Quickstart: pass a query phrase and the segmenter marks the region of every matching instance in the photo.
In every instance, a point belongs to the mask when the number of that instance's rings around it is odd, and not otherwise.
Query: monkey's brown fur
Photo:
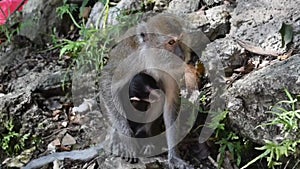
[[[196,69],[190,66],[184,68],[184,64],[169,64],[166,60],[171,57],[171,53],[182,59],[182,62],[186,60],[186,52],[184,47],[180,44],[180,40],[183,30],[178,19],[167,15],[162,15],[159,17],[151,19],[146,23],[140,24],[134,29],[129,30],[134,33],[121,41],[112,49],[108,63],[102,71],[100,79],[100,99],[102,112],[107,116],[112,125],[113,131],[111,141],[112,149],[117,149],[121,155],[131,158],[135,158],[136,152],[133,147],[140,147],[141,145],[133,140],[127,140],[121,136],[122,134],[133,138],[135,134],[127,118],[133,110],[125,110],[125,105],[130,104],[128,93],[128,86],[130,81],[133,77],[135,72],[143,71],[155,79],[159,87],[165,94],[163,105],[153,107],[161,108],[156,111],[163,111],[163,122],[167,130],[175,121],[177,116],[179,105],[179,98],[180,88],[177,82],[185,75],[191,75],[190,80],[198,78]],[[176,147],[171,146],[175,144],[176,136],[176,131],[173,129],[165,133],[169,150],[168,155],[169,164],[170,168],[187,168],[188,166],[180,157]],[[165,74],[163,71],[148,69],[149,65],[154,65],[165,70],[171,70],[171,75]],[[143,128],[151,128],[152,123],[138,126],[136,130],[143,130]],[[130,62],[126,60],[132,53],[137,53]],[[158,50],[153,51],[153,56],[148,56],[149,51],[152,47]],[[188,83],[188,87],[194,87],[192,82]],[[162,62],[156,61],[162,58]]]

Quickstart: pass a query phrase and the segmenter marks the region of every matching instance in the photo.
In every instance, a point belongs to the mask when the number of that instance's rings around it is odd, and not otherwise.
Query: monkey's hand
[[[113,132],[110,143],[111,147],[111,150],[113,154],[120,156],[125,159],[126,159],[127,162],[134,163],[138,162],[137,155],[138,145],[136,141],[133,137],[130,137],[122,135],[120,135],[117,131]]]
[[[178,156],[171,153],[171,155],[169,152],[168,158],[169,168],[172,169],[193,169],[194,167],[190,165],[183,160],[179,157]]]

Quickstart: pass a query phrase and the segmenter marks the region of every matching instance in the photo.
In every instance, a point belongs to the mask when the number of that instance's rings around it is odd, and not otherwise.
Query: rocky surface
[[[142,0],[120,0],[122,1],[118,2],[116,6],[112,7],[106,13],[106,10],[105,6],[100,2],[96,3],[90,14],[88,23],[87,24],[88,27],[92,26],[101,28],[105,25],[114,25],[118,23],[117,17],[119,16],[122,10],[130,10],[134,11],[137,10],[141,10],[141,6]],[[102,16],[107,15],[107,20],[99,20],[99,18],[104,17]]]
[[[237,81],[230,87],[226,93],[228,100],[226,100],[227,108],[229,111],[229,118],[233,129],[237,132],[257,143],[263,144],[265,140],[273,140],[277,138],[283,138],[288,135],[296,135],[296,133],[280,133],[281,131],[279,126],[268,127],[264,126],[258,126],[268,122],[273,118],[267,113],[273,105],[282,100],[287,100],[287,97],[284,91],[285,88],[292,94],[296,95],[296,94],[300,93],[300,55],[297,54],[284,61],[277,61],[266,67],[246,75],[241,79]]]
[[[154,13],[158,11],[171,12],[181,17],[190,23],[187,31],[192,32],[203,31],[211,41],[202,55],[201,61],[205,64],[208,76],[212,84],[212,96],[218,97],[222,95],[222,100],[211,100],[220,103],[218,109],[227,109],[229,126],[238,134],[258,144],[264,144],[266,140],[275,140],[284,136],[281,132],[281,126],[258,127],[274,118],[267,112],[272,105],[280,101],[286,99],[285,88],[294,96],[300,94],[300,33],[300,15],[299,10],[300,2],[291,0],[255,0],[223,1],[217,0],[181,1],[155,0],[152,5],[145,7],[147,13]],[[91,77],[76,77],[76,72],[70,67],[71,63],[69,59],[59,58],[59,51],[55,50],[44,52],[36,49],[34,44],[44,45],[52,40],[48,36],[55,26],[64,35],[71,25],[68,20],[61,21],[53,9],[61,5],[61,1],[44,1],[29,0],[23,11],[23,16],[26,21],[19,34],[29,39],[24,43],[19,43],[19,36],[11,46],[0,49],[0,123],[4,123],[9,119],[13,119],[15,130],[22,135],[29,134],[31,139],[26,141],[25,151],[15,154],[15,158],[8,158],[0,149],[0,158],[4,167],[21,167],[31,159],[35,159],[54,152],[63,151],[60,153],[47,156],[46,161],[39,161],[46,168],[54,168],[58,166],[75,166],[79,168],[150,168],[166,168],[166,162],[163,157],[143,159],[136,165],[125,163],[120,157],[112,157],[104,153],[97,157],[100,150],[96,148],[86,149],[105,140],[106,133],[105,129],[106,125],[97,106],[93,108],[94,100],[88,100],[97,92],[92,88],[83,88],[91,85]],[[143,9],[139,5],[143,1],[135,0],[120,0],[115,6],[110,8],[106,24],[117,24],[117,17],[120,9],[137,11]],[[89,17],[88,26],[96,26],[103,27],[104,21],[98,19],[103,13],[105,6],[100,3],[96,3]],[[283,46],[279,31],[283,23],[290,24],[294,30],[293,43]],[[199,168],[215,168],[214,160],[195,162]],[[87,149],[74,154],[72,160],[66,160],[72,152],[64,153],[68,150]],[[0,125],[0,133],[7,133],[7,129]],[[281,59],[276,58],[288,54],[288,59]],[[80,156],[82,152],[91,153],[85,157]],[[289,137],[297,137],[296,133],[289,133]],[[195,48],[200,42],[196,39]],[[59,157],[59,162],[52,157]],[[217,157],[213,157],[217,162]]]
[[[199,8],[200,10],[200,0],[191,1],[187,0],[172,0],[168,5],[167,12],[176,14],[177,15],[182,15],[197,11]]]
[[[291,24],[295,29],[299,29],[299,10],[300,2],[298,1],[287,0],[279,1],[250,0],[243,0],[238,2],[237,6],[232,14],[230,36],[234,37],[234,38],[252,42],[252,43],[262,47],[265,49],[268,49],[280,52],[286,51],[286,48],[281,48],[281,37],[279,31],[281,27],[282,23]],[[299,39],[295,38],[294,43],[298,46],[299,44]]]
[[[24,5],[23,14],[23,22],[20,30],[20,34],[28,38],[33,42],[38,45],[44,45],[47,43],[51,42],[51,34],[57,32],[65,34],[68,32],[63,32],[71,25],[71,21],[66,19],[62,20],[58,15],[56,11],[56,7],[62,6],[63,2],[55,0],[31,0],[26,4]]]
[[[226,34],[229,33],[230,28],[230,24],[229,20],[231,15],[231,13],[233,10],[233,6],[227,5],[219,5],[221,6],[216,6],[216,7],[205,10],[205,12],[202,10],[196,12],[190,13],[186,16],[189,21],[189,28],[193,31],[201,30],[202,31],[209,37],[209,39],[213,41],[217,38],[225,37]]]
[[[239,45],[238,40],[249,42],[256,47],[260,47],[262,50],[276,52],[278,56],[282,55],[290,49],[289,45],[282,47],[281,35],[279,33],[282,23],[287,23],[292,25],[295,32],[299,29],[298,19],[300,19],[298,7],[300,6],[299,2],[289,1],[273,1],[269,3],[261,0],[253,1],[242,0],[238,2],[236,7],[231,14],[231,28],[229,34],[224,38],[216,40],[208,45],[204,60],[210,62],[210,60],[219,60],[224,67],[225,77],[235,78],[240,73],[247,74],[238,80],[233,80],[233,87],[230,86],[226,94],[228,99],[226,102],[227,108],[230,112],[229,117],[232,127],[235,131],[252,140],[260,144],[264,143],[264,139],[273,140],[279,131],[272,128],[267,129],[263,128],[255,128],[259,125],[267,122],[270,117],[266,112],[268,111],[270,106],[285,98],[284,88],[286,88],[294,95],[299,94],[299,88],[297,84],[299,81],[299,55],[293,55],[286,61],[273,61],[277,56],[255,54],[249,55],[246,49]],[[237,69],[246,67],[249,62],[253,63],[258,61],[260,64],[255,65],[253,72],[239,72]],[[294,54],[299,53],[299,42],[298,35],[295,34],[293,45],[295,49]]]

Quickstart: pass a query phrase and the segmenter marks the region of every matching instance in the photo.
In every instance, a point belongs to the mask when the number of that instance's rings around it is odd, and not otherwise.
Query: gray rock
[[[154,6],[153,10],[156,11],[162,11],[168,9],[168,4],[169,4],[171,0],[155,0]]]
[[[220,3],[223,1],[221,0],[203,0],[203,3],[208,6],[211,6],[215,4]]]
[[[238,45],[232,37],[227,37],[222,39],[218,39],[214,41],[209,44],[204,52],[204,57],[201,58],[202,61],[207,63],[207,65],[213,60],[218,60],[221,64],[222,62],[222,67],[218,68],[220,71],[224,72],[224,73],[227,77],[232,75],[234,69],[241,67],[244,63],[246,59],[245,50]],[[216,67],[214,68],[210,68],[212,69],[216,69]]]
[[[103,3],[99,2],[97,2],[93,7],[90,14],[87,24],[87,27],[94,27],[99,26],[99,25],[101,21],[101,16],[104,15],[104,10],[103,12],[104,7]]]
[[[299,26],[300,12],[299,14],[300,1],[288,0],[242,0],[238,2],[238,3],[233,13],[231,21],[231,28],[230,35],[242,40],[250,41],[255,44],[266,49],[270,50],[274,50],[280,52],[284,52],[287,48],[281,48],[281,37],[279,31],[283,22],[288,24],[292,24],[295,28]],[[298,45],[300,41],[298,36],[297,41]]]
[[[189,29],[194,30],[200,30],[204,32],[209,38],[210,40],[214,40],[218,37],[224,37],[228,32],[229,34],[230,26],[230,21],[229,23],[230,14],[233,10],[231,6],[225,5],[220,5],[222,6],[217,6],[209,9],[205,11],[201,11],[190,13],[186,16],[189,21]]]
[[[24,167],[24,164],[28,163],[30,160],[32,156],[32,155],[36,149],[36,147],[32,147],[32,148],[25,150],[19,155],[10,159],[3,164],[6,164],[8,167],[13,168],[20,168]]]
[[[169,4],[168,9],[167,7],[167,12],[172,13],[177,15],[181,15],[197,11],[199,8],[200,4],[200,0],[172,0]]]
[[[257,143],[264,144],[264,139],[271,140],[275,139],[279,134],[278,130],[275,126],[271,127],[258,127],[259,125],[267,123],[268,120],[271,120],[270,114],[266,113],[272,105],[282,100],[287,100],[284,90],[286,88],[292,95],[296,95],[300,93],[300,55],[298,54],[284,61],[276,61],[271,65],[256,71],[250,73],[234,83],[232,87],[225,94],[227,98],[226,102],[229,113],[230,124],[234,130],[249,138]],[[288,134],[292,136],[292,133]]]
[[[20,35],[26,36],[28,38],[32,41],[39,45],[42,45],[51,40],[50,36],[52,33],[55,27],[58,32],[62,30],[63,27],[68,27],[69,24],[65,21],[62,21],[58,16],[55,9],[63,4],[63,1],[59,0],[31,0],[29,1],[24,6],[24,7],[22,11],[24,21],[20,29]]]
[[[12,50],[10,49],[6,51],[1,52],[0,55],[0,72],[4,72],[6,68],[8,68],[10,66],[16,65],[20,63],[25,61],[25,57],[24,57],[26,53],[28,53],[29,48],[20,48],[22,49],[18,49]]]
[[[241,40],[249,42],[262,49],[275,51],[279,53],[285,52],[288,48],[281,48],[281,37],[279,30],[283,22],[290,24],[294,27],[295,32],[300,29],[299,18],[299,10],[300,2],[289,0],[280,1],[252,0],[242,0],[238,2],[237,6],[231,14],[231,28],[229,33],[225,38],[216,40],[208,45],[201,60],[205,63],[209,76],[232,76],[234,69],[239,68],[244,65],[249,58],[244,49],[237,44],[236,40]],[[286,99],[284,88],[287,88],[290,93],[296,95],[300,93],[299,83],[300,81],[300,60],[299,55],[295,55],[284,61],[274,61],[268,66],[263,66],[263,68],[254,70],[240,79],[234,81],[233,86],[228,89],[225,94],[226,98],[225,102],[226,106],[229,111],[229,118],[231,127],[237,132],[257,143],[263,144],[265,139],[272,140],[280,137],[276,126],[270,127],[260,127],[256,128],[259,124],[267,123],[271,118],[270,114],[266,113],[271,105],[273,105],[279,101]],[[299,35],[294,35],[294,47],[299,51]],[[223,78],[214,78],[219,79],[220,85]],[[223,88],[226,88],[224,84]]]
[[[107,25],[113,25],[118,24],[117,18],[121,13],[121,11],[126,10],[133,10],[131,11],[140,10],[141,8],[141,4],[144,2],[141,0],[120,0],[122,1],[118,2],[116,6],[109,8],[109,10],[108,14],[104,13],[106,12],[104,6],[101,2],[97,2],[94,6],[90,14],[89,19],[87,23],[87,27],[92,27],[90,26],[101,28],[104,26],[104,22]],[[107,21],[104,21],[104,16],[107,15]]]
[[[67,146],[73,145],[77,143],[76,142],[75,138],[71,136],[71,135],[67,133],[63,138],[62,141],[62,145]]]

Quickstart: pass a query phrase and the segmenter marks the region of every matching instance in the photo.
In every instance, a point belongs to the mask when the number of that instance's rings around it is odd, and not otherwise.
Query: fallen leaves
[[[236,72],[238,72],[244,74],[250,73],[255,67],[255,63],[250,60],[248,60],[247,64],[239,68],[233,70]]]
[[[277,57],[278,55],[278,53],[276,51],[268,50],[262,48],[254,45],[249,42],[246,42],[241,40],[237,40],[237,43],[243,48],[250,52],[261,55],[268,56],[272,56]]]
[[[281,60],[285,60],[292,56],[292,55],[294,51],[294,47],[288,45],[292,43],[293,37],[293,30],[292,26],[284,23],[283,22],[280,30],[280,32],[282,39],[282,47],[289,48],[289,50],[288,51],[284,53],[273,50],[265,49],[250,42],[240,40],[236,40],[237,43],[243,48],[247,51],[248,51],[247,56],[244,62],[246,64],[244,64],[237,68],[233,68],[233,72],[240,74],[236,77],[238,78],[231,78],[231,80],[228,80],[227,84],[229,84],[228,87],[230,87],[233,82],[239,79],[242,75],[247,74],[251,72],[256,69],[260,69],[269,65],[271,61],[276,59]]]

